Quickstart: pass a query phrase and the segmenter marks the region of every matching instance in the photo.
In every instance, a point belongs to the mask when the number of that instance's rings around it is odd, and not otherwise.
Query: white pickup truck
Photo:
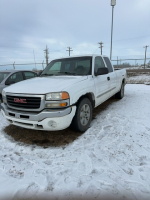
[[[17,126],[31,129],[52,131],[65,129],[71,125],[74,130],[82,132],[86,131],[90,125],[92,118],[92,110],[112,96],[115,95],[120,99],[124,97],[124,89],[126,81],[126,70],[123,69],[115,71],[108,57],[107,56],[93,55],[85,55],[81,56],[75,56],[52,60],[42,73],[40,77],[38,77],[20,82],[6,88],[2,92],[3,102],[1,105],[1,111],[4,117],[11,123]]]

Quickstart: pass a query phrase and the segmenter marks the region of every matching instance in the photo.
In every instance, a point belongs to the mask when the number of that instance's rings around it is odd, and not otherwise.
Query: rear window
[[[109,59],[107,58],[109,57],[104,57],[105,62],[108,68],[109,73],[112,72],[113,72],[113,68],[111,63]]]
[[[25,79],[29,79],[37,76],[35,73],[31,72],[24,72],[25,78]]]

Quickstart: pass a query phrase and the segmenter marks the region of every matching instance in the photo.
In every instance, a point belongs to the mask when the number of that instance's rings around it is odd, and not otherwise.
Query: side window
[[[18,72],[13,74],[7,79],[7,84],[11,84],[19,82],[24,80],[23,77],[22,72]]]
[[[70,63],[66,63],[65,66],[65,71],[69,71],[71,64]]]
[[[32,72],[24,72],[25,78],[26,79],[28,79],[36,77],[36,74]]]
[[[102,59],[102,57],[98,56],[96,57],[95,58],[94,71],[96,73],[99,67],[100,68],[105,68],[105,65]]]
[[[91,62],[90,64],[91,61],[89,60],[79,60],[75,63],[74,72],[78,73],[76,74],[81,74],[82,76],[82,74],[86,75],[90,74],[91,69],[90,71]]]
[[[107,58],[109,57],[104,57],[105,62],[108,68],[109,73],[112,72],[113,72],[113,68],[109,59]]]

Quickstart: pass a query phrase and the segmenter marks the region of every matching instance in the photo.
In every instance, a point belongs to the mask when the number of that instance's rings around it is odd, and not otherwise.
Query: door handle
[[[107,77],[108,82],[110,79],[110,77]]]

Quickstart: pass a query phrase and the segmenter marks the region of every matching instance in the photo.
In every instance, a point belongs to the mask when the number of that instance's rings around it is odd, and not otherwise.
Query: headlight
[[[2,90],[2,96],[5,97],[6,97],[6,94],[4,90]]]
[[[47,101],[52,100],[62,100],[69,99],[69,94],[66,92],[60,92],[58,93],[50,93],[46,94],[46,100],[49,100]]]

